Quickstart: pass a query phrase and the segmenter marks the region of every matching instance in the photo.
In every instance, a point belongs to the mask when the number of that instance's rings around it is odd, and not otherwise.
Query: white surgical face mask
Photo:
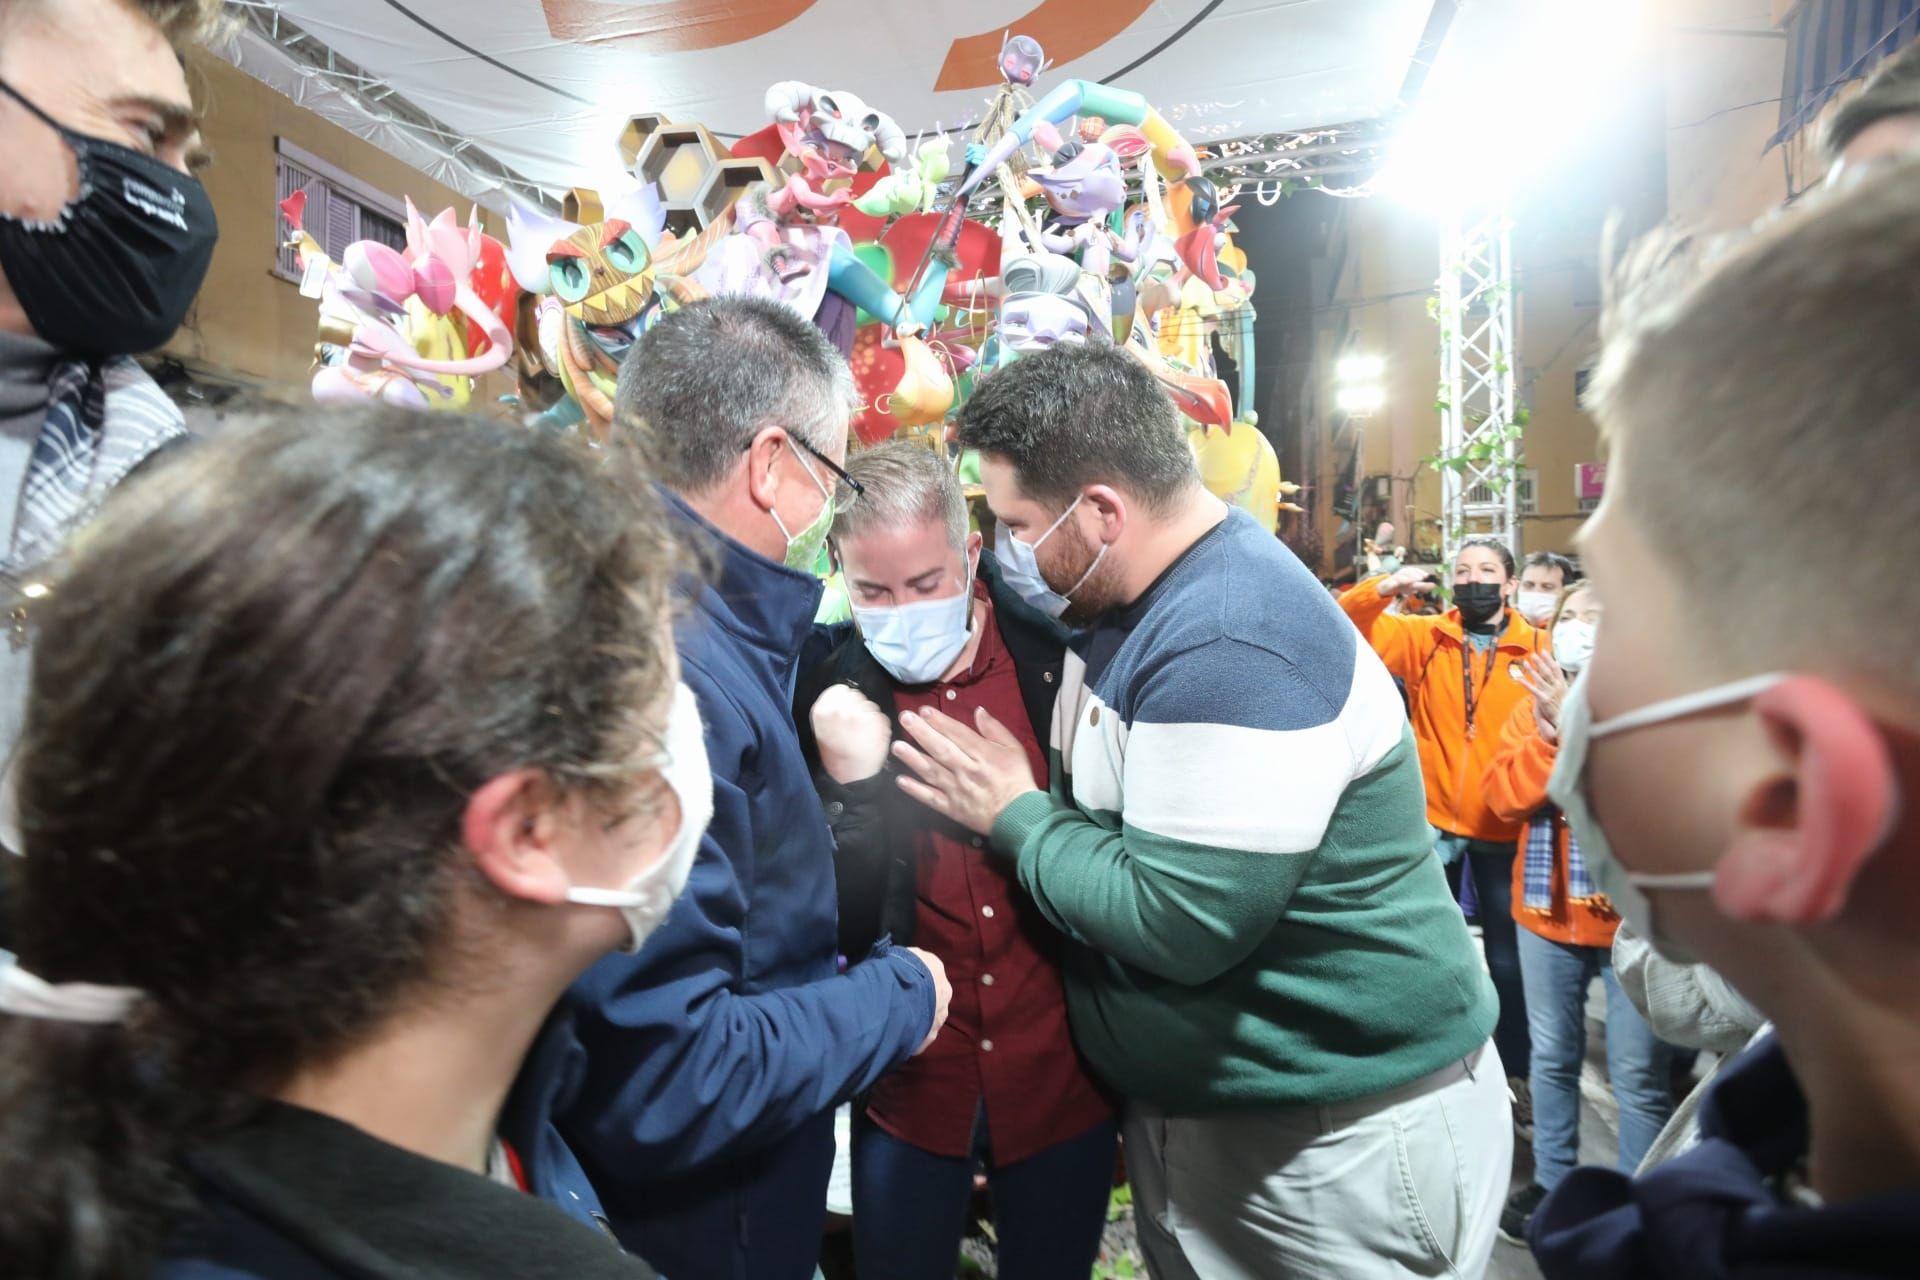
[[[1037,566],[1037,549],[1064,524],[1083,499],[1083,495],[1076,498],[1054,523],[1030,545],[1015,537],[1002,520],[997,523],[996,552],[1006,582],[1034,609],[1053,618],[1059,618],[1069,605],[1072,596],[1092,575],[1104,558],[1109,546],[1103,544],[1092,563],[1071,588],[1064,594],[1053,592]]]
[[[1546,624],[1551,618],[1558,599],[1558,594],[1551,591],[1537,591],[1519,590],[1515,598],[1515,608],[1528,622],[1537,626]]]
[[[1594,649],[1596,630],[1594,625],[1577,619],[1563,618],[1552,630],[1552,649],[1555,660],[1567,672],[1576,672],[1585,668]]]
[[[868,651],[896,680],[911,686],[935,681],[949,668],[968,643],[973,599],[971,576],[957,596],[887,607],[852,607],[852,613]]]
[[[632,935],[624,951],[637,952],[664,919],[685,886],[713,811],[713,786],[698,708],[693,693],[683,682],[675,688],[664,737],[664,761],[658,770],[679,803],[680,824],[663,854],[623,889],[568,888],[567,902],[620,909]]]
[[[1778,673],[1745,679],[1651,705],[1593,725],[1586,695],[1588,672],[1583,671],[1564,698],[1559,715],[1560,745],[1546,792],[1563,813],[1596,884],[1635,933],[1647,939],[1662,956],[1677,963],[1696,963],[1684,945],[1661,933],[1644,889],[1705,890],[1713,887],[1716,870],[1661,875],[1636,873],[1623,866],[1611,850],[1606,834],[1591,811],[1585,776],[1589,743],[1601,738],[1676,720],[1699,712],[1745,702],[1786,678]]]

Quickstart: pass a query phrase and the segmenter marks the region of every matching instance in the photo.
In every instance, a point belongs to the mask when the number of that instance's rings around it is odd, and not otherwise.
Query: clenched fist
[[[813,705],[809,715],[824,769],[834,780],[844,786],[873,777],[885,767],[892,738],[892,726],[887,714],[858,690],[848,685],[834,685],[827,689]]]
[[[952,992],[943,962],[935,955],[917,948],[908,947],[904,949],[921,962],[928,970],[933,980],[935,999],[935,1007],[932,1025],[924,1040],[915,1051],[915,1057],[927,1050],[936,1040],[947,1019]]]

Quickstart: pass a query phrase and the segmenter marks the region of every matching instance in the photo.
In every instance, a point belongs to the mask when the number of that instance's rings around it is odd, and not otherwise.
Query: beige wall
[[[1388,200],[1369,200],[1352,206],[1353,249],[1339,297],[1353,307],[1348,314],[1355,350],[1386,357],[1386,404],[1362,423],[1362,475],[1392,477],[1391,513],[1398,539],[1410,545],[1437,538],[1440,494],[1436,476],[1420,462],[1437,451],[1439,422],[1434,406],[1439,378],[1439,332],[1426,307],[1438,272],[1437,229],[1431,219]]]
[[[1522,519],[1519,539],[1524,550],[1568,550],[1581,520],[1574,493],[1574,465],[1600,459],[1595,423],[1576,404],[1576,374],[1596,350],[1598,328],[1598,249],[1604,217],[1619,207],[1631,226],[1646,226],[1658,217],[1662,195],[1658,148],[1645,136],[1619,151],[1610,170],[1582,188],[1557,187],[1551,195],[1516,207],[1513,247],[1516,282],[1516,383],[1532,414],[1523,441],[1524,465],[1537,473],[1536,514]],[[1351,206],[1352,252],[1336,296],[1361,349],[1387,356],[1388,405],[1363,423],[1362,472],[1393,477],[1393,517],[1401,540],[1413,547],[1440,541],[1440,482],[1422,462],[1440,449],[1440,419],[1434,404],[1439,381],[1439,328],[1426,310],[1438,272],[1438,229],[1433,219],[1387,200],[1368,200]],[[1324,329],[1321,364],[1330,373],[1340,311]],[[1328,450],[1321,492],[1330,494],[1344,450]],[[1323,516],[1322,537],[1331,545],[1336,519],[1329,510]]]
[[[1600,240],[1608,214],[1619,212],[1629,236],[1661,219],[1668,201],[1669,88],[1666,75],[1651,70],[1645,78],[1623,88],[1602,141],[1555,160],[1550,171],[1533,171],[1526,195],[1514,204],[1515,376],[1522,403],[1532,411],[1523,439],[1524,466],[1536,473],[1535,514],[1521,518],[1519,540],[1523,550],[1570,550],[1581,522],[1573,481],[1576,464],[1601,460],[1595,422],[1577,405],[1576,376],[1592,359],[1598,344]],[[1438,273],[1438,227],[1433,218],[1384,198],[1349,205],[1352,248],[1334,299],[1336,309],[1322,326],[1320,362],[1328,382],[1342,319],[1358,334],[1358,347],[1388,357],[1388,404],[1363,425],[1363,474],[1393,477],[1392,514],[1400,539],[1414,549],[1440,543],[1440,484],[1423,460],[1439,451],[1439,329],[1426,310]],[[1324,455],[1322,536],[1331,547],[1336,524],[1330,499],[1345,450],[1333,447]],[[1763,97],[1779,95],[1777,52],[1774,81]],[[1320,414],[1330,431],[1334,414]]]
[[[276,206],[276,139],[282,136],[378,191],[398,199],[409,195],[428,217],[452,204],[464,220],[471,203],[368,143],[307,110],[216,57],[195,58],[207,119],[205,134],[215,158],[203,178],[220,220],[221,237],[208,279],[184,326],[165,349],[165,354],[266,385],[295,399],[304,399],[317,331],[318,302],[301,296],[297,285],[273,275],[277,246],[284,237]],[[511,385],[496,374],[476,394],[473,408],[480,409]],[[502,220],[487,214],[488,231],[503,236]]]
[[[1723,230],[1745,225],[1786,200],[1788,167],[1796,160],[1798,148],[1765,150],[1767,140],[1777,126],[1787,44],[1776,24],[1790,6],[1781,0],[1668,0],[1662,5],[1664,57],[1667,86],[1667,166],[1670,214],[1678,223],[1704,230]]]

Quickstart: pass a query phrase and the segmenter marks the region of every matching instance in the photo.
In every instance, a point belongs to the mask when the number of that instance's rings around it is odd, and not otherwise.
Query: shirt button
[[[994,1048],[994,1042],[990,1039],[983,1039],[980,1046],[983,1052],[991,1052]]]
[[[945,698],[949,701],[953,701],[957,699],[957,691],[949,688],[945,693]]]
[[[994,975],[990,974],[983,974],[980,979],[981,985],[990,987],[994,985],[995,981]]]
[[[1043,672],[1043,682],[1050,684],[1055,681],[1055,675],[1052,671]]]
[[[831,818],[839,818],[844,812],[845,805],[839,801],[829,802],[826,808],[827,815]]]
[[[995,914],[994,908],[991,905],[982,907],[982,915],[986,918],[993,918]]]
[[[976,836],[971,839],[971,846],[976,849],[980,849],[984,847],[984,838]]]
[[[1100,716],[1098,705],[1090,709],[1089,716],[1089,724],[1096,727],[1099,724]]]

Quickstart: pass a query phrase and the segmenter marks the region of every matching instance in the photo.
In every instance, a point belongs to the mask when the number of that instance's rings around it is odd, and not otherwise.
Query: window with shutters
[[[1524,516],[1537,514],[1537,468],[1515,468],[1513,483],[1516,514]],[[1491,505],[1501,501],[1502,497],[1490,483],[1483,482],[1467,487],[1464,502],[1469,505]]]
[[[308,193],[303,225],[333,261],[340,261],[346,248],[357,241],[371,240],[405,252],[404,208],[401,203],[283,138],[278,140],[275,208],[277,256],[273,274],[298,284],[300,275],[290,243],[293,237],[279,211],[279,204],[301,190]]]

